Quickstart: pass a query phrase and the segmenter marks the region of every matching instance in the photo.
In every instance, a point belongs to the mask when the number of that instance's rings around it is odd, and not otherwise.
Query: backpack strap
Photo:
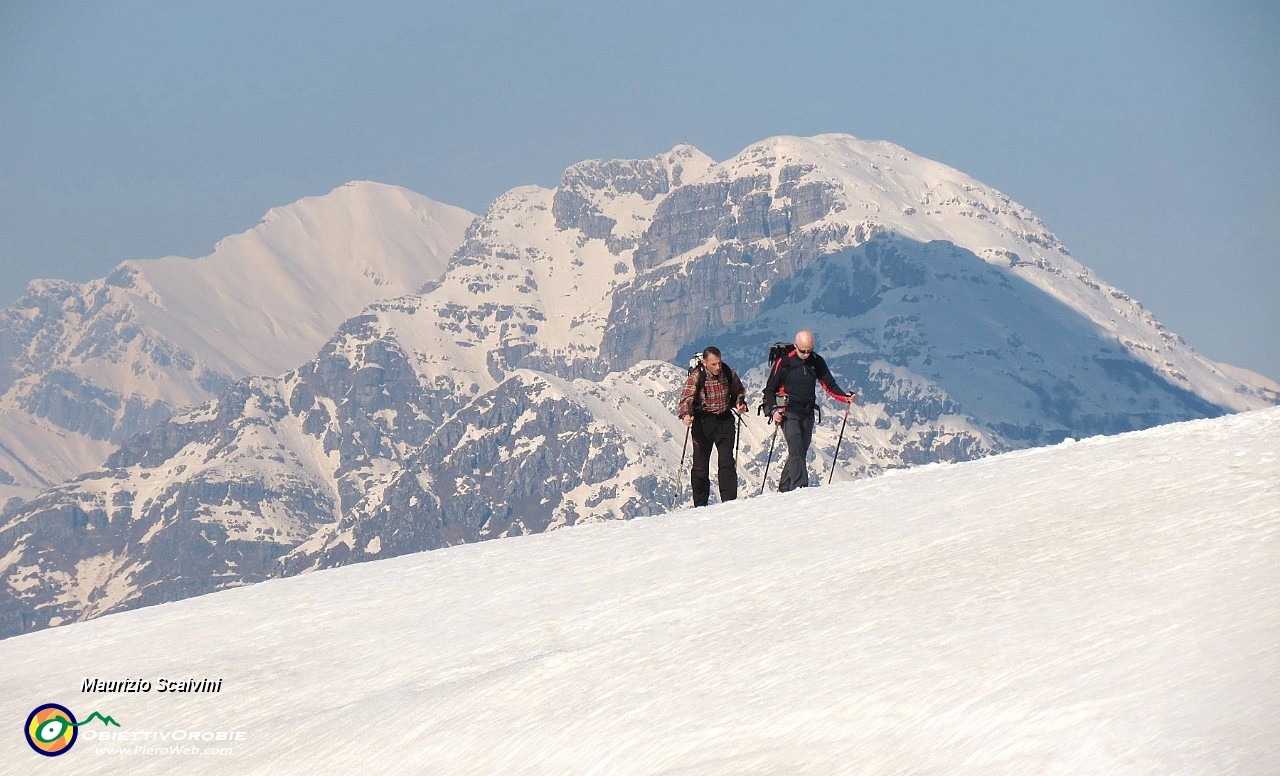
[[[774,364],[773,375],[784,375],[779,380],[778,395],[785,395],[786,392],[784,383],[785,379],[785,374],[792,369],[791,359],[796,355],[796,349],[793,347]]]
[[[695,384],[693,393],[691,398],[690,409],[691,412],[697,412],[700,404],[700,398],[704,391],[706,376],[706,371],[700,360],[695,366],[691,367],[690,372],[696,372]]]

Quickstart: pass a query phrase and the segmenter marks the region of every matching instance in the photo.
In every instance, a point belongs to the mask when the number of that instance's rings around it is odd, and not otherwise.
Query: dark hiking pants
[[[714,445],[717,452],[719,493],[721,502],[736,500],[738,485],[734,447],[736,427],[736,418],[731,410],[720,415],[696,414],[691,429],[691,437],[693,444],[691,487],[695,507],[707,505],[710,493],[710,456]]]
[[[814,417],[812,413],[789,411],[784,416],[781,429],[787,444],[788,456],[782,472],[778,488],[779,492],[786,492],[796,488],[807,487],[809,483],[807,464],[807,454],[811,443],[814,424]]]

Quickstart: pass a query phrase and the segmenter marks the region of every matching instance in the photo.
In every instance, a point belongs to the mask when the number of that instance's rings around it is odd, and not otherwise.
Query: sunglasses
[[[806,356],[812,353],[812,349],[805,349],[797,348],[797,353],[803,356]]]

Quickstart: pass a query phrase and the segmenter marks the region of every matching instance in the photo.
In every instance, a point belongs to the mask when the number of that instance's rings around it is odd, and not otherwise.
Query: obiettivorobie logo
[[[51,757],[60,755],[70,750],[77,738],[79,727],[97,719],[105,725],[121,726],[112,717],[103,715],[95,711],[83,722],[77,722],[73,713],[65,707],[54,703],[48,703],[38,707],[31,712],[24,727],[26,740],[33,750],[42,755]]]

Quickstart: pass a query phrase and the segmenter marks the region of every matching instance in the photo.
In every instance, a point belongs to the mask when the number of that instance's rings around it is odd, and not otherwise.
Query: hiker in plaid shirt
[[[734,446],[737,418],[735,413],[747,413],[744,388],[736,373],[722,361],[721,353],[717,347],[706,347],[697,364],[690,369],[679,403],[677,414],[689,428],[694,446],[690,479],[695,507],[707,505],[710,493],[709,465],[712,446],[717,449],[719,494],[721,502],[736,500],[738,483]]]

